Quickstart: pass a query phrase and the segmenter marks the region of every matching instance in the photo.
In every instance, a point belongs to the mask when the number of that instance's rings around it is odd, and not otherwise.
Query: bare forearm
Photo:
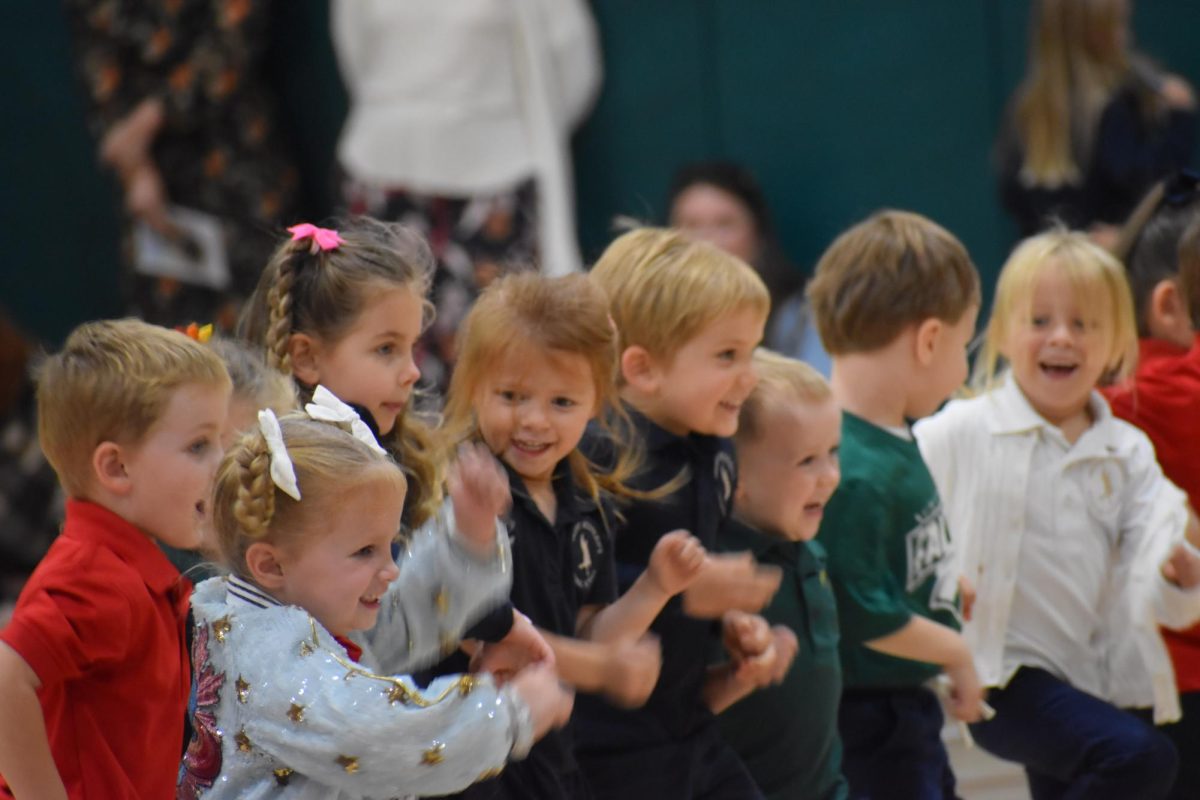
[[[607,656],[602,646],[594,643],[552,634],[544,630],[539,631],[554,652],[556,669],[561,680],[583,692],[599,692],[605,689]]]
[[[38,679],[25,661],[7,645],[0,641],[0,721],[0,771],[16,798],[34,798],[52,800],[66,800],[67,792],[52,757],[41,707],[36,694]]]
[[[635,639],[644,635],[670,598],[666,593],[659,589],[647,573],[643,573],[627,592],[615,601],[601,609],[580,627],[580,636],[595,642],[610,642]]]
[[[710,667],[702,691],[703,701],[714,714],[719,714],[753,692],[754,687],[736,679],[734,668],[730,662],[722,665]]]
[[[948,627],[919,616],[914,616],[903,627],[893,633],[865,643],[872,649],[893,656],[940,665],[944,667],[962,664],[971,660],[970,652],[960,634]]]

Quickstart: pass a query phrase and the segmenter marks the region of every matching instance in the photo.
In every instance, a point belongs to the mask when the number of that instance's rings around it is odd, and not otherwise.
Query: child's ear
[[[288,342],[288,349],[294,376],[307,385],[314,386],[320,382],[319,360],[320,354],[319,342],[309,335],[302,333],[291,333]]]
[[[643,346],[633,345],[621,352],[620,365],[622,374],[627,384],[640,393],[647,395],[652,395],[657,393],[661,385],[661,370],[656,358],[649,353]]]
[[[915,357],[918,364],[923,367],[931,364],[934,359],[945,323],[937,318],[932,317],[923,321],[916,326],[914,336]]]
[[[1169,278],[1159,281],[1152,290],[1149,300],[1147,327],[1151,336],[1176,342],[1187,347],[1193,338],[1193,328],[1190,313],[1177,281]]]
[[[260,586],[268,590],[277,590],[283,587],[284,573],[280,558],[280,554],[276,546],[267,542],[255,542],[248,547],[245,556],[245,562],[251,578]]]
[[[120,445],[110,441],[103,441],[93,450],[92,465],[94,476],[99,486],[110,493],[120,496],[128,495],[132,488],[132,481],[125,467],[123,450]]]

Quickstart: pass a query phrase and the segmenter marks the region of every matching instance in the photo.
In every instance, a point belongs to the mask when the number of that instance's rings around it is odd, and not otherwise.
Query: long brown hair
[[[433,254],[420,234],[406,226],[358,216],[333,223],[343,242],[334,249],[314,249],[309,239],[281,242],[267,265],[240,321],[239,332],[245,339],[265,347],[268,363],[287,374],[293,374],[288,349],[292,333],[304,333],[331,345],[344,337],[379,287],[406,287],[424,300],[430,288],[434,266]],[[433,515],[441,501],[443,466],[429,424],[409,408],[400,415],[392,431],[381,442],[413,477],[406,503],[406,524],[415,528]],[[422,322],[426,326],[432,317],[432,306],[425,300]],[[313,388],[297,381],[303,401],[309,399]]]

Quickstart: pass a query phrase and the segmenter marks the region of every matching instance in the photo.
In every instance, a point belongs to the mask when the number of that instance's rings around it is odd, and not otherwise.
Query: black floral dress
[[[88,125],[98,139],[148,97],[161,100],[166,119],[153,144],[153,156],[165,182],[169,202],[215,215],[222,225],[232,280],[230,288],[221,292],[168,280],[126,275],[132,310],[153,322],[171,325],[197,320],[216,322],[219,328],[232,329],[239,300],[250,293],[284,223],[292,221],[299,178],[288,147],[276,125],[277,103],[267,84],[263,64],[268,37],[269,5],[265,0],[67,0],[79,68],[88,95]]]

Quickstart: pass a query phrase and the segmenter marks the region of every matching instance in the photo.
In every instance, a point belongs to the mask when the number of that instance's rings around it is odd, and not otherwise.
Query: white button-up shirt
[[[974,399],[951,402],[944,410],[914,427],[917,439],[939,491],[965,575],[977,589],[973,618],[963,629],[984,685],[1004,687],[1021,665],[1042,667],[1082,689],[1123,707],[1154,707],[1157,722],[1179,718],[1179,709],[1172,670],[1157,626],[1181,627],[1200,616],[1200,590],[1184,591],[1163,579],[1159,566],[1183,535],[1187,522],[1186,497],[1160,472],[1150,440],[1139,430],[1115,418],[1098,392],[1089,398],[1094,424],[1073,444],[1034,410],[1010,377],[999,388]]]

